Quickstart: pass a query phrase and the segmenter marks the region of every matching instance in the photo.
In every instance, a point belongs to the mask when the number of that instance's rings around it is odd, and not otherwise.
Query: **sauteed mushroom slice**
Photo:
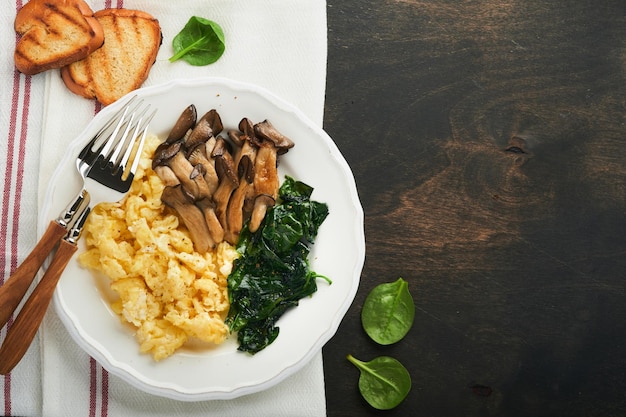
[[[175,155],[182,149],[182,142],[179,141],[171,143],[164,142],[158,145],[154,153],[152,163],[152,168],[154,169],[158,166],[163,165]]]
[[[276,200],[273,196],[265,194],[259,194],[255,196],[254,207],[251,216],[249,226],[250,231],[253,233],[257,231],[264,219],[267,212],[267,208],[275,206]]]
[[[225,230],[229,229],[228,228],[228,223],[227,214],[228,204],[232,193],[238,186],[230,181],[222,181],[219,186],[214,195],[213,194],[213,199],[217,205],[215,210],[219,220]]]
[[[155,172],[162,181],[165,186],[174,186],[180,184],[180,182],[175,174],[172,169],[167,166],[163,165],[159,165],[154,168]]]
[[[240,122],[238,126],[239,130],[233,129],[228,132],[228,136],[232,143],[241,148],[246,140],[251,141],[254,145],[258,145],[259,141],[256,137],[254,130],[254,126],[250,119],[243,117]]]
[[[256,158],[257,149],[247,146],[251,148],[247,154],[241,155],[238,165],[238,173],[240,180],[244,180],[249,183],[253,182],[255,171],[254,162]]]
[[[255,173],[254,163],[258,149],[257,146],[253,145],[249,136],[244,134],[240,136],[241,138],[241,146],[238,150],[235,161],[239,180],[239,184],[237,188],[231,195],[227,210],[227,227],[226,240],[234,244],[236,243],[244,222],[249,216],[254,202],[249,201],[254,198],[254,188],[253,184]]]
[[[208,186],[210,195],[214,194],[219,184],[219,179],[215,167],[215,161],[207,157],[207,143],[202,143],[187,151],[187,158],[193,166],[202,165],[205,171],[204,178]]]
[[[200,200],[211,196],[211,192],[207,183],[205,179],[205,174],[207,173],[207,169],[201,164],[197,164],[199,165],[194,166],[190,175],[189,176],[189,181],[180,181],[184,189],[189,195],[193,197],[194,201]]]
[[[279,188],[279,181],[277,167],[277,149],[272,142],[265,141],[260,146],[255,159],[255,173],[253,182],[256,196],[249,226],[250,232],[255,232],[260,225],[265,215],[267,208],[275,204]]]
[[[216,213],[224,229],[227,230],[227,209],[229,200],[232,193],[237,187],[239,182],[237,176],[234,161],[223,138],[219,137],[213,150],[212,155],[215,159],[216,172],[220,181],[217,189],[213,195],[213,199],[216,204]]]
[[[251,141],[255,144],[258,145],[259,140],[257,139],[255,134],[254,125],[252,121],[246,117],[245,117],[240,120],[238,127],[241,132],[245,136]]]
[[[213,131],[208,121],[204,119],[200,119],[190,132],[189,135],[185,135],[184,140],[184,146],[188,149],[193,148],[199,144],[207,142],[213,135]]]
[[[254,125],[254,131],[257,136],[261,138],[272,142],[277,149],[278,153],[282,155],[294,146],[294,142],[275,128],[268,119]]]
[[[215,242],[212,238],[203,213],[200,208],[190,201],[182,189],[181,185],[169,186],[164,188],[161,198],[162,202],[176,211],[176,212],[188,230],[196,251],[200,253],[206,253],[208,249],[215,246]]]
[[[173,186],[179,184],[180,182],[173,171],[169,166],[163,163],[171,158],[180,151],[182,144],[179,142],[174,142],[169,144],[163,141],[156,149],[152,161],[152,168],[166,186]]]
[[[243,140],[244,136],[240,131],[236,130],[228,130],[227,135],[230,140],[235,146],[240,147],[243,145]]]
[[[224,230],[222,226],[219,221],[215,212],[215,205],[210,198],[206,198],[196,202],[196,206],[201,210],[203,214],[213,241],[218,243],[224,241]]]
[[[172,143],[182,139],[189,129],[192,129],[196,123],[197,117],[197,113],[195,105],[191,104],[183,111],[174,125],[168,136],[165,141],[165,143]]]
[[[222,132],[224,127],[220,115],[214,108],[203,115],[201,119],[207,121],[211,128],[214,136],[218,135]]]
[[[244,180],[241,180],[237,188],[232,193],[228,202],[226,216],[226,229],[224,237],[230,243],[234,245],[236,244],[244,222],[244,205],[249,189],[253,188],[253,185]]]
[[[228,180],[236,185],[238,181],[235,164],[231,153],[226,142],[222,137],[218,137],[215,146],[212,151],[211,154],[215,161],[215,166],[220,182]]]
[[[205,144],[205,151],[206,155],[209,160],[213,161],[213,165],[214,161],[211,156],[213,150],[216,144],[217,140],[215,136],[212,136]]]
[[[252,144],[248,137],[245,136],[241,146],[238,150],[236,157],[235,163],[237,170],[237,175],[240,180],[245,179],[248,183],[252,182],[255,174],[254,162],[258,151],[258,147]]]

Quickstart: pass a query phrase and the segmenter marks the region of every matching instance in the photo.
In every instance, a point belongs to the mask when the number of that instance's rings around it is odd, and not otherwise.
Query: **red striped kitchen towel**
[[[146,86],[158,84],[176,78],[193,78],[201,76],[219,76],[252,83],[268,89],[297,106],[315,122],[322,124],[326,73],[326,4],[324,0],[183,0],[172,2],[144,0],[86,0],[94,10],[110,7],[140,8],[157,17],[163,29],[164,41]],[[321,352],[303,369],[283,382],[263,392],[228,401],[182,402],[152,396],[134,388],[105,370],[75,344],[52,308],[47,315],[41,332],[25,358],[10,375],[0,378],[0,415],[87,416],[325,416],[324,378]],[[2,21],[1,77],[4,88],[0,89],[0,127],[8,140],[0,140],[3,201],[0,215],[1,279],[5,278],[27,254],[45,225],[38,217],[49,178],[63,156],[65,147],[78,135],[99,109],[95,103],[72,94],[65,88],[56,70],[30,77],[15,72],[12,63],[12,52],[16,39],[12,26],[15,13],[22,5],[22,1],[9,1],[11,8],[0,13]],[[202,16],[219,22],[228,36],[227,51],[219,61],[209,66],[171,65],[166,59],[172,54],[171,39],[192,15]]]

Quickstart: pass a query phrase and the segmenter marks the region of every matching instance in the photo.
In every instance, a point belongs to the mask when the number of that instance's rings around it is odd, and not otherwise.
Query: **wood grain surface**
[[[354,172],[365,215],[367,251],[359,293],[335,336],[324,349],[328,416],[626,416],[626,3],[622,0],[427,0],[328,0],[328,65],[325,128],[338,145]],[[406,278],[416,302],[416,322],[406,338],[393,346],[376,346],[360,327],[360,310],[365,296],[376,284]],[[370,408],[358,394],[358,372],[345,358],[349,353],[364,361],[384,354],[401,360],[412,374],[413,387],[406,401],[393,411],[379,412]]]

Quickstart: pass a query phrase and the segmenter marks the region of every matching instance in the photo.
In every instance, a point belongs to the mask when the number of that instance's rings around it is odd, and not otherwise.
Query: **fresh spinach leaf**
[[[407,282],[401,278],[394,282],[381,284],[374,288],[367,296],[362,309],[361,315],[362,325],[367,334],[376,342],[382,345],[387,345],[395,343],[402,339],[408,332],[413,324],[415,312],[415,307],[413,299],[409,291]]]
[[[221,57],[225,50],[225,40],[223,30],[216,22],[197,16],[192,16],[182,30],[173,39],[172,44],[175,54],[168,59],[171,62],[182,59],[194,66],[204,66],[215,62]]]
[[[275,340],[279,332],[276,322],[288,309],[298,305],[299,300],[317,291],[317,278],[325,278],[310,270],[308,259],[309,245],[313,244],[319,228],[329,213],[327,204],[310,200],[313,188],[288,176],[279,190],[279,202],[268,210],[261,226],[255,233],[251,233],[246,223],[240,235],[237,248],[241,255],[234,263],[232,271],[228,278],[228,287],[230,306],[227,322],[231,331],[238,333],[239,350],[253,354],[265,348]]]
[[[411,378],[409,373],[405,367],[396,359],[386,356],[378,357],[368,362],[364,362],[357,359],[350,355],[346,358],[360,370],[359,389],[364,398],[372,407],[382,410],[389,410],[399,405],[407,396],[411,388]]]

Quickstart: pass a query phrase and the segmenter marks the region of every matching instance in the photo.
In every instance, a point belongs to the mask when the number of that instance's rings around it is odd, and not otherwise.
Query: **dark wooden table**
[[[325,127],[353,169],[364,210],[367,252],[359,293],[335,336],[324,349],[328,416],[626,416],[626,2],[622,0],[422,0],[328,0],[328,67]],[[385,348],[370,341],[360,326],[360,312],[365,296],[376,284],[405,278],[415,299],[416,320],[406,339]],[[411,373],[413,384],[407,400],[391,412],[377,412],[367,405],[358,393],[358,371],[345,359],[348,352],[365,361],[384,354],[401,360]]]

